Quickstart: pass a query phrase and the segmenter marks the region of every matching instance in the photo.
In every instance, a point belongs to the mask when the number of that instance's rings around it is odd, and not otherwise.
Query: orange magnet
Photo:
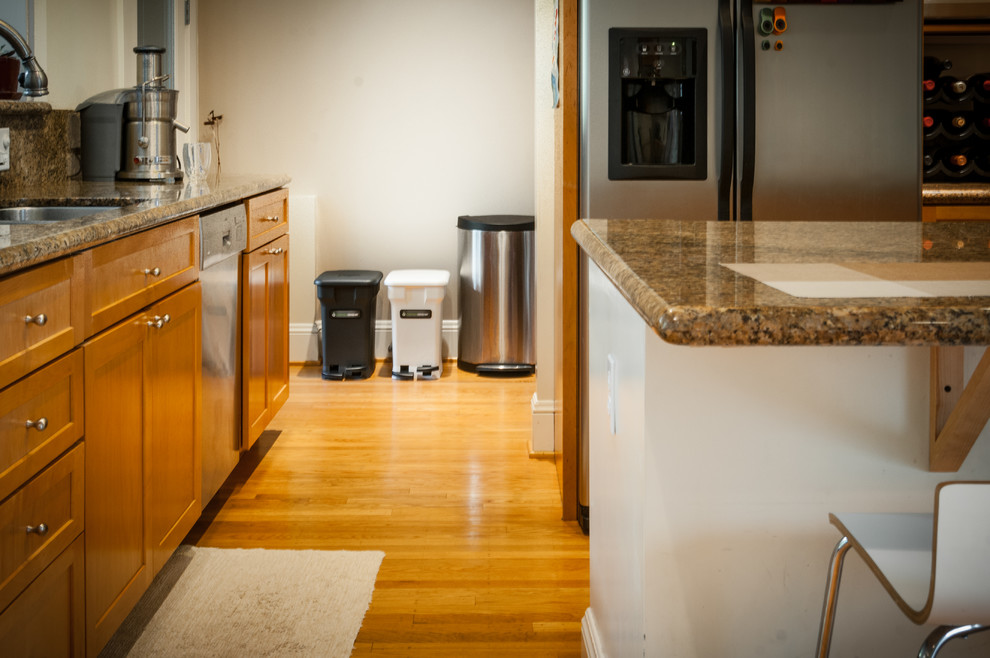
[[[782,41],[781,40],[777,40],[774,44],[774,50],[780,52],[778,51],[782,51],[784,46]]]
[[[773,34],[782,34],[787,28],[786,12],[785,8],[779,7],[775,7],[773,14]]]

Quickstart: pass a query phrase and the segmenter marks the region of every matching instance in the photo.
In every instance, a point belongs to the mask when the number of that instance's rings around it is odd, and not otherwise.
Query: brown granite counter
[[[958,183],[937,183],[933,184],[924,184],[922,188],[922,195],[923,205],[929,206],[942,205],[990,205],[990,184]]]
[[[863,264],[968,263],[980,268],[990,260],[990,222],[903,223],[805,222],[706,223],[669,220],[584,220],[572,226],[572,234],[591,261],[598,265],[655,332],[670,344],[695,345],[990,345],[990,297],[908,297],[820,298],[796,297],[730,269],[724,265],[755,263],[859,263]]]
[[[0,274],[4,274],[121,237],[125,235],[284,186],[290,181],[286,175],[225,176],[218,180],[213,176],[204,184],[163,184],[120,182],[98,183],[71,181],[16,189],[16,194],[7,193],[0,201],[2,207],[49,205],[92,206],[116,206],[120,207],[77,219],[40,224],[0,224]]]

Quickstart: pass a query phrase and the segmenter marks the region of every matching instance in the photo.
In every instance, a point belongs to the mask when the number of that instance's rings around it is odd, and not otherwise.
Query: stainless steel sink
[[[43,224],[68,220],[95,214],[119,208],[117,206],[23,206],[17,207],[0,208],[0,224]]]

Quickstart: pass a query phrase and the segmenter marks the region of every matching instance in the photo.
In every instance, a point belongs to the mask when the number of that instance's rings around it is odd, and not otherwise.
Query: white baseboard
[[[535,392],[531,400],[532,422],[532,435],[530,449],[531,453],[552,453],[554,449],[554,401],[539,400]]]
[[[289,356],[291,362],[319,362],[320,357],[319,336],[321,321],[317,320],[311,324],[305,323],[294,323],[289,326],[290,337]],[[444,320],[441,325],[442,359],[447,360],[457,359],[457,351],[459,327],[459,320]],[[377,320],[375,326],[375,358],[383,360],[390,356],[389,349],[391,342],[392,324],[390,320]]]
[[[581,622],[582,634],[582,658],[607,658],[603,648],[597,628],[594,615],[592,610],[589,606]]]
[[[289,360],[293,363],[318,363],[320,358],[319,345],[319,322],[313,323],[291,323],[289,329]]]

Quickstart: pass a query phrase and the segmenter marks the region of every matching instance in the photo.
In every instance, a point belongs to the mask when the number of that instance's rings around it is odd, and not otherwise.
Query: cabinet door
[[[145,367],[148,330],[143,314],[137,314],[104,332],[84,345],[85,377],[85,503],[87,648],[90,655],[96,655],[140,598],[152,580],[151,546],[148,519],[148,448],[145,429]]]
[[[147,425],[149,436],[151,529],[154,573],[158,572],[197,520],[201,510],[201,431],[200,427],[201,351],[201,285],[197,282],[164,299],[146,310],[144,314],[149,331],[146,371],[147,409]]]
[[[0,652],[6,656],[29,657],[62,656],[80,658],[85,655],[83,553],[83,538],[79,537],[54,560],[0,615]]]
[[[243,354],[242,446],[245,450],[251,447],[288,397],[288,236],[283,236],[244,256],[242,282],[243,306],[242,310]]]

